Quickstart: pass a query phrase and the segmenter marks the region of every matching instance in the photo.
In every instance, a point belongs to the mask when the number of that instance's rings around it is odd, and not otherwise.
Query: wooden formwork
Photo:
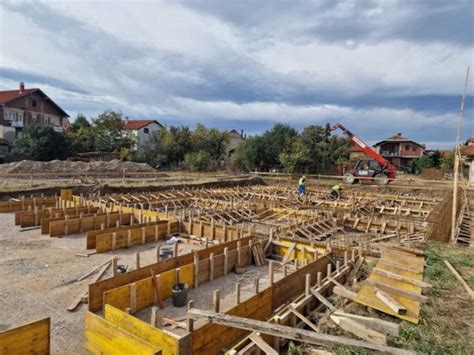
[[[160,351],[164,354],[215,354],[233,344],[239,338],[250,332],[212,323],[205,324],[183,336],[179,337],[173,335],[165,330],[152,327],[115,307],[112,303],[123,309],[130,308],[130,304],[138,309],[145,298],[150,305],[155,302],[151,286],[145,286],[149,280],[143,280],[144,285],[140,285],[136,282],[121,288],[109,291],[108,296],[115,292],[115,297],[112,302],[107,296],[104,319],[95,321],[104,323],[104,328],[108,326],[109,330],[100,332],[100,336],[104,338],[114,338],[125,332],[132,335],[132,340],[136,337],[145,342],[151,342],[150,332],[160,341],[152,344],[156,347],[155,351]],[[251,319],[264,320],[271,316],[275,310],[287,302],[297,297],[304,292],[306,275],[310,275],[313,284],[329,271],[328,264],[331,263],[330,256],[323,256],[276,282],[272,282],[268,288],[255,290],[256,292],[247,299],[239,301],[236,305],[225,311],[226,314],[235,315]],[[108,344],[102,344],[94,335],[98,332],[88,318],[100,318],[87,311],[85,330],[85,347],[96,354],[106,351]],[[164,276],[163,288],[167,288],[169,282],[175,282],[176,270],[170,270],[171,274]],[[120,318],[120,322],[112,321],[106,313],[113,313],[115,317]],[[186,271],[191,277],[195,275],[195,269]],[[135,292],[135,298],[130,299],[130,288]]]
[[[205,249],[199,250],[193,253],[190,253],[159,261],[153,264],[107,279],[89,285],[89,310],[95,312],[100,311],[103,307],[103,296],[106,292],[116,288],[142,280],[150,276],[150,269],[157,274],[181,267],[185,265],[194,263],[196,259],[198,260],[205,260],[209,258],[211,254],[217,255],[225,253],[233,254],[233,250],[242,249],[243,245],[247,244],[253,239],[250,237],[245,237],[240,240],[236,240],[209,247]],[[237,253],[243,254],[243,250]],[[216,268],[216,273],[220,271]],[[204,268],[201,273],[204,274]]]
[[[49,233],[50,237],[56,237],[66,235],[88,232],[88,231],[99,230],[103,227],[110,228],[111,226],[124,225],[130,225],[134,217],[129,213],[102,213],[86,215],[81,214],[78,216],[68,216],[50,219],[43,219],[41,222],[41,230],[44,234]]]
[[[81,213],[86,214],[90,214],[99,213],[99,207],[83,206],[77,206],[70,208],[54,208],[36,209],[33,211],[21,211],[15,212],[15,225],[19,225],[23,228],[28,227],[37,226],[41,225],[41,221],[44,219],[61,218],[67,216],[79,216]]]
[[[0,354],[50,354],[50,318],[46,318],[41,320],[37,321],[4,331],[0,331]]]
[[[59,201],[57,197],[36,197],[28,199],[23,197],[19,199],[13,199],[6,201],[0,201],[0,213],[4,213],[22,211],[34,210],[35,208],[52,207],[56,207]]]

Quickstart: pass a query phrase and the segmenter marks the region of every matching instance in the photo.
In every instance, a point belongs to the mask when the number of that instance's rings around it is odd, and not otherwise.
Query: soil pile
[[[102,172],[121,173],[122,171],[129,172],[157,172],[151,166],[145,163],[126,162],[118,160],[90,162],[75,161],[65,161],[55,160],[47,162],[24,160],[23,161],[5,164],[0,164],[0,173],[69,173]]]

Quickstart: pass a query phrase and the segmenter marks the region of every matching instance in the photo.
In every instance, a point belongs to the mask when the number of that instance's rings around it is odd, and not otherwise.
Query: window
[[[34,100],[32,100],[32,107],[36,107],[36,101]]]
[[[145,134],[149,134],[149,128],[144,128],[144,132]]]

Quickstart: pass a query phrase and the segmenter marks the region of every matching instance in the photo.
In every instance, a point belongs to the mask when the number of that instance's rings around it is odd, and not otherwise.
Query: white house
[[[162,126],[158,121],[154,120],[135,120],[126,118],[126,120],[122,121],[124,129],[131,132],[136,138],[137,147],[145,145],[148,141],[153,133],[160,129]]]

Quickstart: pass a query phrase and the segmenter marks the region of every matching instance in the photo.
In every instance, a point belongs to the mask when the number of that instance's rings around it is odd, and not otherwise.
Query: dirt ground
[[[135,269],[135,253],[140,252],[141,266],[156,262],[155,246],[167,247],[165,242],[152,243],[128,249],[117,250],[113,253],[96,254],[87,258],[74,255],[86,252],[85,234],[72,235],[59,238],[51,238],[47,235],[41,235],[39,229],[21,231],[19,227],[14,225],[14,214],[0,214],[0,331],[4,330],[47,317],[51,317],[51,354],[89,354],[83,347],[83,337],[84,315],[87,305],[83,304],[74,312],[69,312],[65,309],[77,296],[85,290],[92,276],[80,282],[76,280],[114,255],[119,256],[118,264],[124,264]],[[203,247],[203,245],[179,243],[179,254],[187,253]],[[102,279],[110,277],[112,273],[110,267]]]

